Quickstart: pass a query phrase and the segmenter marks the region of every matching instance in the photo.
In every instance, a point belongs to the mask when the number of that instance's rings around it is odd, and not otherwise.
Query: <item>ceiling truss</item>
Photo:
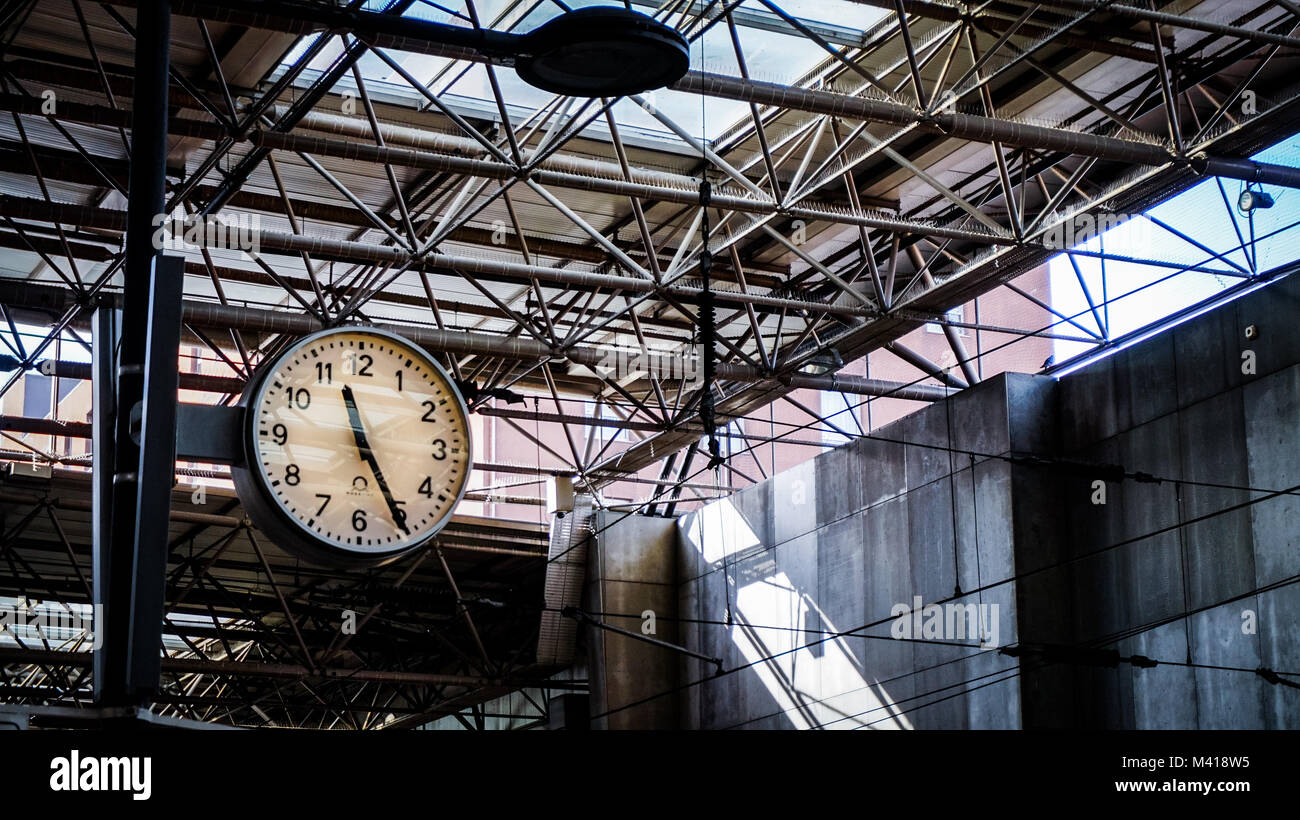
[[[1094,293],[1083,315],[1063,316],[1013,282],[1060,251],[1047,237],[1080,214],[1139,213],[1208,175],[1300,186],[1300,172],[1246,160],[1300,125],[1294,74],[1300,8],[1283,0],[1137,5],[1076,0],[852,0],[883,11],[872,28],[859,32],[789,14],[778,0],[666,0],[631,4],[677,27],[695,45],[721,37],[734,69],[690,72],[673,89],[706,107],[739,104],[737,121],[705,135],[665,93],[621,100],[515,99],[502,67],[394,28],[415,2],[394,0],[375,13],[298,0],[223,3],[175,0],[168,207],[175,214],[251,219],[244,255],[206,237],[186,250],[185,334],[229,371],[188,382],[229,402],[258,363],[299,334],[348,321],[393,326],[445,359],[457,377],[476,386],[473,409],[510,425],[538,446],[538,464],[488,464],[506,476],[572,473],[591,492],[621,480],[645,489],[639,507],[659,514],[761,478],[735,459],[712,476],[700,457],[700,385],[654,372],[628,379],[600,367],[614,349],[672,357],[700,343],[701,179],[712,182],[709,243],[717,317],[715,404],[722,424],[781,401],[809,418],[770,435],[734,434],[745,449],[850,429],[800,402],[794,390],[818,389],[865,397],[933,401],[978,381],[979,369],[959,330],[1110,343]],[[185,646],[163,668],[171,714],[245,724],[369,726],[471,710],[496,694],[538,682],[523,659],[531,635],[520,617],[460,616],[458,587],[509,593],[537,582],[536,534],[477,532],[459,553],[451,541],[389,573],[351,583],[280,564],[230,507],[174,521],[178,551],[169,593],[169,638]],[[119,292],[131,118],[132,2],[0,1],[0,258],[0,344],[24,366],[0,380],[0,397],[37,363],[64,379],[89,375],[55,351],[85,338],[89,308]],[[88,554],[63,517],[84,514],[83,489],[69,472],[59,491],[7,497],[1,553],[10,566],[9,594],[82,601]],[[0,649],[1,693],[51,702],[81,698],[89,669],[66,646]],[[350,642],[330,624],[349,606],[383,625],[376,589],[397,598],[407,583],[438,590],[418,617],[439,621],[406,669],[411,636],[385,633]],[[948,308],[1005,286],[1053,314],[1048,327],[1008,327],[950,318]],[[754,31],[795,36],[819,58],[804,75],[784,84],[758,78]],[[882,348],[916,372],[907,383],[825,372]],[[44,420],[5,420],[7,457],[78,466],[22,443]],[[940,325],[954,357],[936,364],[899,340],[925,323]],[[1210,251],[1199,264],[1170,266],[1251,282],[1263,274]],[[512,2],[484,26],[510,30],[547,3]],[[482,71],[481,105],[469,105],[461,91],[471,71]],[[447,59],[425,77],[410,55]],[[543,423],[565,432],[558,449],[536,431]],[[502,391],[520,391],[532,409],[506,405]],[[471,0],[454,5],[466,22],[480,17]],[[508,498],[519,485],[505,480],[487,491]],[[592,438],[595,427],[625,431],[626,437]],[[577,399],[596,409],[585,416],[565,405]],[[43,327],[39,340],[20,334],[19,325]]]

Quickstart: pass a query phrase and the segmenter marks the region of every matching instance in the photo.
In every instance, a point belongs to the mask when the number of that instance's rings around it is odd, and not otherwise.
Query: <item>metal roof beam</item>
[[[376,323],[377,327],[395,330],[430,351],[466,355],[485,355],[521,361],[537,361],[562,356],[575,364],[591,367],[603,366],[615,346],[572,346],[556,350],[534,339],[508,338],[485,332],[447,330],[410,325],[392,326]],[[182,305],[182,322],[196,326],[287,334],[301,336],[320,329],[320,321],[308,314],[187,300]],[[793,386],[869,395],[885,395],[922,401],[933,401],[949,395],[946,390],[857,377],[829,375],[815,376],[795,373],[784,377],[783,382]],[[73,295],[57,287],[0,282],[0,305],[34,309],[49,309],[64,302]],[[720,380],[741,383],[771,382],[772,377],[753,366],[722,362],[717,365],[717,374]],[[672,355],[665,353],[660,355],[666,360],[674,359]]]

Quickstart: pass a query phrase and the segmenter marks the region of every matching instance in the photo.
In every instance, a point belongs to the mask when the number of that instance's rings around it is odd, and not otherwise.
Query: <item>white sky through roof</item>
[[[1245,184],[1231,180],[1208,179],[1146,212],[1168,228],[1140,216],[1075,247],[1086,252],[1125,256],[1229,272],[1229,276],[1202,270],[1180,272],[1175,268],[1106,259],[1106,289],[1102,290],[1101,259],[1076,255],[1075,260],[1096,304],[1109,300],[1102,320],[1109,320],[1112,338],[1130,333],[1210,297],[1235,284],[1251,270],[1252,261],[1239,246],[1250,243],[1250,220],[1237,211],[1237,199]],[[1275,198],[1274,208],[1254,211],[1254,234],[1257,238],[1254,268],[1262,273],[1294,260],[1300,217],[1300,196],[1288,189],[1264,185],[1264,190]],[[1052,307],[1090,328],[1095,327],[1079,278],[1065,253],[1050,260]],[[1255,160],[1293,166],[1300,164],[1300,134],[1253,155]],[[1091,349],[1079,342],[1056,340],[1055,358],[1058,363]]]

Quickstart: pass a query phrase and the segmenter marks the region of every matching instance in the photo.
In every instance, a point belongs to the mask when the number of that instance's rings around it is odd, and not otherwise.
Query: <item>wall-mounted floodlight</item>
[[[641,13],[617,7],[587,7],[562,14],[522,37],[515,67],[520,77],[531,85],[553,93],[586,97],[614,97],[630,95],[667,86],[681,78],[689,68],[689,45],[678,31]]]
[[[818,376],[836,372],[844,366],[844,362],[838,351],[834,349],[830,349],[813,357],[798,371],[803,374]]]
[[[1241,192],[1238,201],[1238,207],[1241,212],[1249,214],[1257,209],[1265,209],[1273,207],[1274,199],[1271,195],[1260,190],[1253,189],[1248,187]]]

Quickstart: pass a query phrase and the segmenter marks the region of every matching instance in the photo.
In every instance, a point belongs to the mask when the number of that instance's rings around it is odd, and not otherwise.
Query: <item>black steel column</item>
[[[142,449],[131,436],[131,412],[144,398],[154,260],[161,254],[152,242],[155,216],[163,213],[167,148],[170,20],[170,3],[166,0],[142,0],[137,7],[134,87],[123,294],[117,367],[114,431],[114,474],[110,509],[95,512],[109,540],[97,539],[95,545],[96,586],[96,603],[103,604],[103,635],[95,666],[95,700],[101,706],[141,704],[159,685],[162,577],[152,575],[158,557],[140,554],[157,546],[139,541],[138,515],[160,516],[166,521],[174,470],[170,469],[165,488],[145,485],[141,471]],[[140,442],[149,446],[155,439],[153,431],[145,430]],[[174,343],[170,353],[170,370],[175,373],[177,350]],[[112,356],[112,348],[96,348],[96,357]],[[176,402],[174,383],[169,401]],[[159,489],[166,493],[159,506]],[[159,278],[170,273],[159,268]],[[178,310],[170,318],[179,322]]]
[[[133,583],[127,651],[127,693],[141,699],[157,690],[160,679],[166,567],[169,538],[171,494],[175,480],[178,398],[178,351],[181,329],[180,317],[185,265],[184,257],[160,255],[154,258],[147,310],[147,338],[139,434],[139,452],[133,524],[135,528],[132,575]]]
[[[103,547],[111,541],[112,504],[115,470],[115,419],[116,387],[114,351],[119,341],[120,314],[109,299],[94,312],[92,327],[92,349],[94,356],[92,375],[92,487],[93,599],[96,607],[94,628],[100,641],[93,657],[93,679],[96,700],[113,700],[103,686],[107,681],[122,679],[120,656],[110,656],[104,641],[107,636],[124,634],[129,619],[123,619],[111,605],[113,596],[108,593],[111,573],[110,551]]]

